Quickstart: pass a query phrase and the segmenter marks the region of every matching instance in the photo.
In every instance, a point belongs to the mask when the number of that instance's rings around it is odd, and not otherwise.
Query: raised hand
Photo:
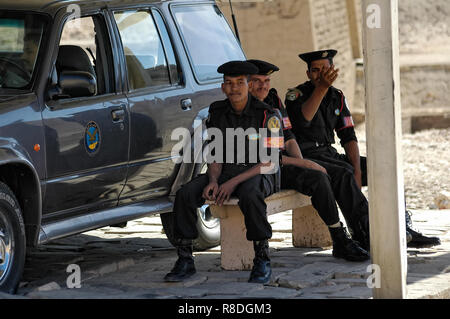
[[[323,68],[320,73],[319,78],[319,85],[325,88],[328,88],[332,86],[332,85],[338,77],[339,75],[339,69],[335,69],[334,65],[333,65],[329,68]]]

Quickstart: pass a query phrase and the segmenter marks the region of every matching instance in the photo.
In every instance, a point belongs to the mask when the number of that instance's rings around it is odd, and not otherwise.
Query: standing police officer
[[[283,152],[282,160],[281,189],[294,189],[301,193],[311,196],[311,200],[312,204],[329,229],[333,243],[333,256],[339,258],[343,258],[350,261],[364,261],[370,258],[368,253],[349,237],[340,220],[333,189],[333,187],[342,187],[345,192],[350,192],[349,187],[350,183],[341,185],[332,184],[333,180],[351,179],[352,175],[345,168],[340,168],[333,170],[334,178],[330,178],[325,168],[313,161],[303,159],[302,155],[297,142],[290,131],[291,125],[283,105],[274,88],[270,88],[270,75],[280,69],[276,66],[267,62],[259,60],[247,60],[259,68],[258,74],[250,76],[250,93],[256,97],[280,111],[284,123],[285,149]]]
[[[239,205],[244,215],[244,219],[247,230],[246,236],[249,241],[253,241],[255,253],[254,263],[249,282],[260,283],[267,283],[271,276],[268,241],[272,235],[272,229],[267,219],[266,204],[264,199],[276,191],[277,179],[275,174],[264,174],[262,170],[266,170],[271,163],[262,163],[259,155],[255,162],[251,161],[250,142],[257,142],[259,147],[274,147],[273,151],[277,160],[279,159],[279,150],[277,145],[282,136],[282,125],[281,120],[271,107],[259,101],[248,93],[248,75],[257,73],[258,69],[253,65],[244,61],[231,61],[219,67],[218,72],[224,74],[224,82],[221,89],[228,98],[214,103],[210,106],[208,120],[206,124],[208,128],[220,129],[222,137],[213,137],[223,139],[223,149],[219,150],[214,149],[216,158],[218,152],[222,152],[222,158],[208,164],[208,170],[207,175],[201,175],[182,187],[177,193],[174,205],[175,220],[174,233],[177,244],[178,259],[172,271],[165,276],[165,281],[181,281],[191,276],[196,272],[192,252],[192,240],[198,236],[196,225],[196,208],[202,206],[206,200],[215,201],[216,205],[221,205],[233,194],[239,198]],[[228,138],[226,130],[240,128],[244,130],[253,129],[257,130],[265,127],[269,129],[267,135],[257,133],[245,136],[245,143],[239,145],[234,145],[235,135]],[[227,146],[234,144],[232,152]],[[271,133],[276,133],[273,139]]]
[[[300,54],[299,57],[308,64],[307,76],[310,80],[288,91],[286,97],[286,108],[293,125],[293,131],[297,138],[303,154],[307,158],[321,161],[321,165],[329,171],[335,166],[340,166],[352,171],[357,189],[353,190],[355,195],[362,186],[367,186],[367,170],[366,157],[360,157],[358,143],[354,129],[354,124],[345,97],[342,92],[332,86],[339,74],[339,69],[335,69],[332,58],[337,54],[337,50],[323,50]],[[439,238],[423,236],[420,232],[414,231],[407,211],[406,213],[407,237],[409,241],[408,246],[436,245],[440,243]],[[349,197],[342,202],[349,209],[358,209],[360,200],[359,195],[353,198]],[[334,133],[335,131],[346,153],[340,155],[331,144],[335,144]],[[346,218],[346,208],[340,204],[343,213]],[[364,220],[363,227],[368,229],[368,221]],[[367,203],[361,203],[366,211]]]

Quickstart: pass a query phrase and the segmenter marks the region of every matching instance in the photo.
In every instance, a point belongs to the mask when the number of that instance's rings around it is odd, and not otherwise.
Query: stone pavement
[[[267,286],[247,283],[250,271],[225,271],[220,268],[220,247],[195,253],[197,274],[184,283],[166,283],[162,279],[176,261],[176,253],[163,234],[158,216],[145,218],[127,223],[128,227],[122,229],[109,227],[58,240],[29,253],[23,281],[16,296],[2,295],[9,298],[57,298],[80,299],[106,298],[173,299],[177,298],[214,299],[272,298],[279,299],[372,299],[372,291],[367,286],[367,267],[371,262],[353,263],[333,258],[330,249],[293,248],[291,244],[291,214],[287,212],[268,217],[274,230],[270,243],[273,274],[272,282]],[[450,210],[435,211],[413,211],[414,225],[427,235],[438,235],[443,245],[431,248],[418,249],[408,248],[408,298],[450,298]],[[81,289],[67,289],[68,275],[66,269],[69,264],[78,264],[81,269]]]

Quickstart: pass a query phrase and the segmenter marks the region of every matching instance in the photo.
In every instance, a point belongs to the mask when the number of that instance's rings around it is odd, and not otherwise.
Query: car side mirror
[[[64,97],[74,98],[77,97],[86,97],[93,96],[97,94],[97,84],[95,76],[88,72],[80,71],[62,71],[59,76],[59,87],[60,91],[59,98]]]

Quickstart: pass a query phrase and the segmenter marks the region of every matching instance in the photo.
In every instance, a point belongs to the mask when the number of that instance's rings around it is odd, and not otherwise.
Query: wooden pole
[[[407,257],[406,252],[405,214],[401,142],[401,111],[398,24],[398,0],[362,0],[363,16],[363,43],[365,74],[366,104],[366,120],[370,222],[371,254],[375,272],[373,276],[379,276],[379,285],[373,287],[373,298],[392,298],[397,299],[406,297]]]

